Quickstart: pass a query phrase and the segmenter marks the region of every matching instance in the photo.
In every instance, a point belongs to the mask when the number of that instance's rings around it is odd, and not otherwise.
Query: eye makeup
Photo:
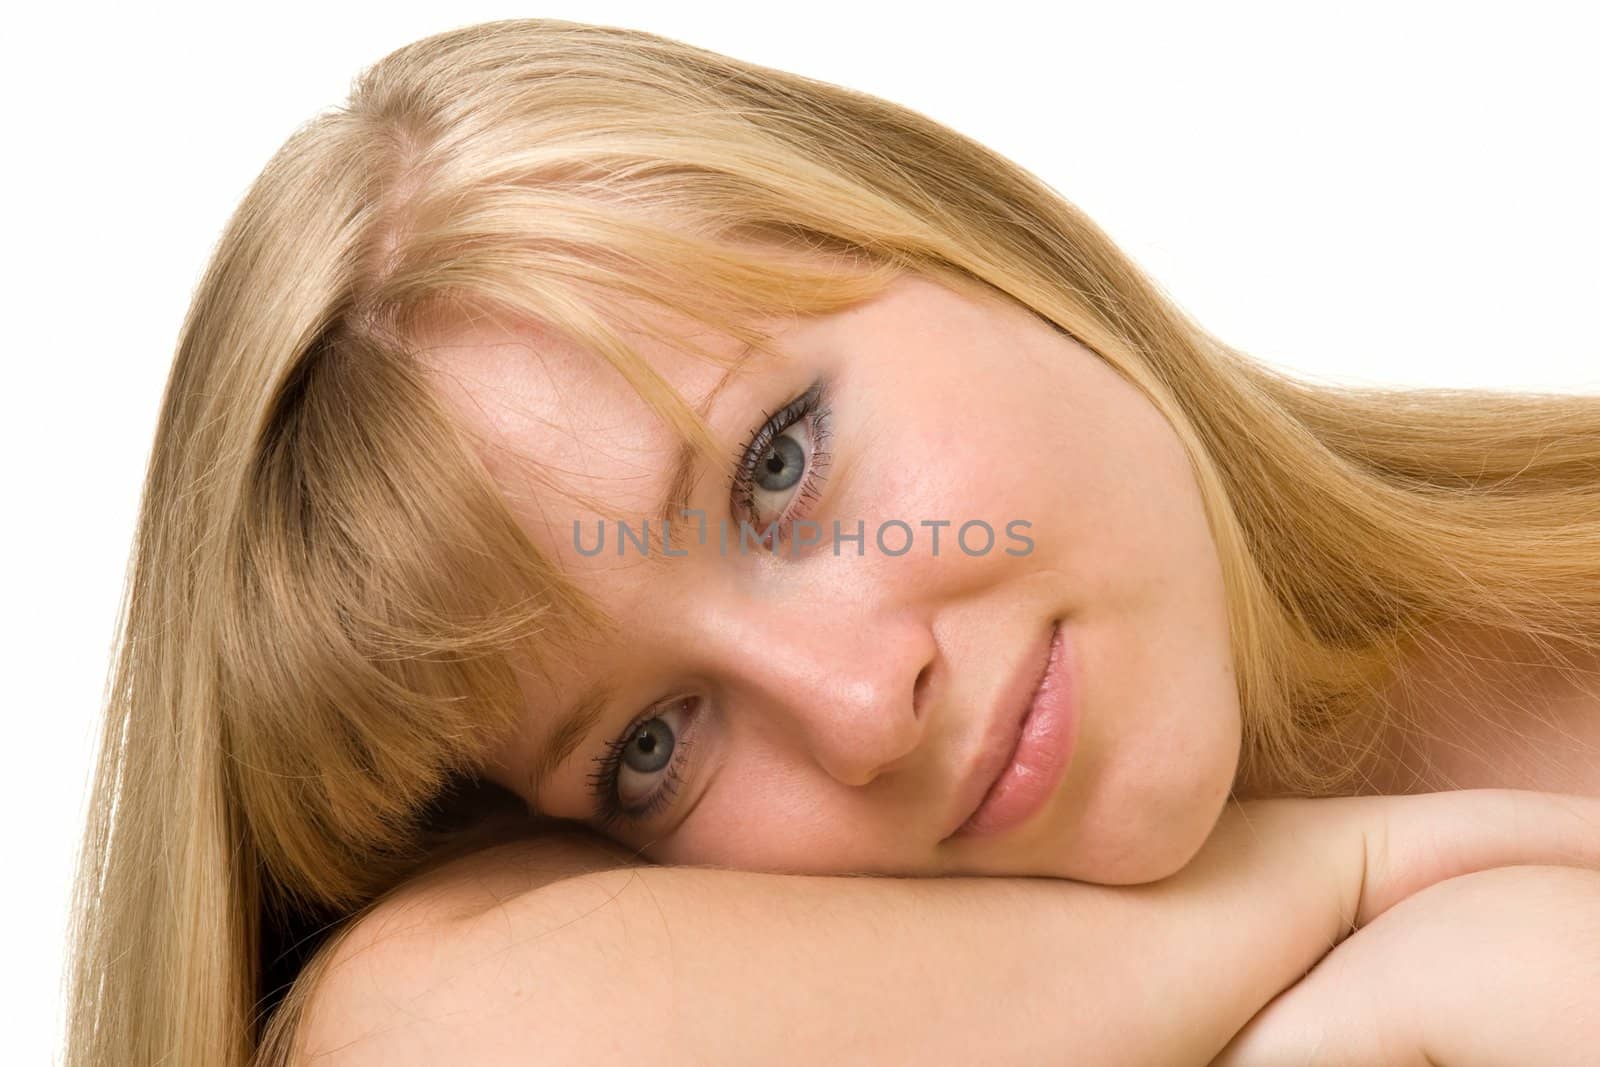
[[[827,383],[820,379],[754,427],[736,458],[735,473],[729,486],[730,509],[736,517],[780,538],[817,498],[819,486],[828,463],[829,415]],[[663,814],[683,782],[698,720],[698,698],[689,696],[658,703],[628,725],[594,761],[596,768],[588,777],[595,821],[607,829],[618,825],[647,826]],[[622,789],[624,775],[658,775],[658,784],[637,801],[623,798]],[[775,510],[768,527],[759,526]],[[637,756],[643,767],[628,762]],[[780,497],[776,505],[768,497]]]

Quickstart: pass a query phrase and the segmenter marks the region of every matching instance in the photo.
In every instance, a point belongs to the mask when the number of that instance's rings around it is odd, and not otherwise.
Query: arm
[[[1196,859],[1171,879],[1142,886],[1109,887],[1046,879],[812,877],[673,867],[617,867],[562,879],[468,916],[384,937],[356,937],[313,1000],[304,1035],[305,1060],[340,1067],[431,1062],[442,1056],[479,1067],[503,1063],[774,1063],[858,1062],[1031,1063],[1207,1064],[1257,1010],[1360,924],[1426,884],[1483,867],[1579,855],[1600,867],[1599,801],[1499,790],[1419,796],[1267,801],[1228,811]]]
[[[1600,1042],[1600,871],[1556,866],[1518,866],[1485,871],[1450,879],[1411,896],[1335,949],[1302,980],[1275,999],[1232,1041],[1214,1067],[1255,1067],[1292,1063],[1315,1067],[1427,1067],[1493,1067],[1498,1064],[1531,1063],[1560,1067],[1592,1064]]]

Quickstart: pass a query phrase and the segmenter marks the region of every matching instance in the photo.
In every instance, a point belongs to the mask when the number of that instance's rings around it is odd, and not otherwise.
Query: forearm
[[[1204,1064],[1257,1009],[1326,950],[1329,903],[1323,888],[1322,915],[1270,909],[1255,895],[1169,886],[1114,889],[1062,881],[1003,878],[798,878],[700,870],[641,869],[595,880],[485,923],[508,922],[513,941],[540,939],[520,977],[529,996],[585,998],[610,982],[627,991],[626,1020],[638,1052],[674,1062],[833,1062],[947,1064]],[[569,1030],[575,1045],[549,1062],[578,1062],[592,1036]],[[670,1051],[644,1036],[670,1033]],[[582,1017],[581,1002],[555,1017]]]
[[[664,1063],[1045,1063],[1203,1065],[1257,1009],[1325,952],[1335,909],[1327,886],[1281,894],[1304,905],[1266,906],[1278,893],[1253,892],[1245,881],[1111,888],[1042,879],[910,879],[805,877],[669,868],[639,868],[572,880],[478,918],[488,937],[458,939],[484,950],[449,967],[448,999],[433,1008],[437,1018],[473,1019],[483,1063],[516,1062],[536,1041],[542,1063],[621,1062],[624,1050]],[[492,1055],[481,1012],[497,1004]],[[519,1003],[540,1006],[526,1021],[509,1010]],[[595,997],[613,1002],[604,1014],[594,1011]]]
[[[1353,929],[1438,881],[1506,864],[1573,862],[1600,867],[1599,803],[1591,799],[1492,790],[1328,804],[1323,801],[1257,805],[1247,819],[1230,810],[1198,857],[1175,877],[1148,886],[1108,887],[1030,879],[864,879],[804,878],[666,868],[608,872],[561,914],[526,918],[532,932],[574,918],[579,908],[608,917],[604,968],[629,961],[618,988],[650,991],[629,1001],[650,1005],[652,1027],[674,1036],[682,1062],[745,1062],[756,1049],[773,1062],[809,1062],[1030,1063],[1206,1064],[1263,1005],[1302,976]],[[693,1004],[671,998],[673,989],[693,991]],[[1280,847],[1292,835],[1299,848]]]
[[[667,867],[619,867],[597,851],[584,870],[527,892],[514,889],[525,868],[549,868],[559,845],[540,839],[442,879],[423,899],[443,904],[479,898],[481,885],[501,882],[490,905],[423,922],[421,905],[387,910],[330,944],[292,1062],[327,1067],[400,1067],[448,1060],[468,1067],[649,1062],[668,1064],[818,1063],[1021,1064],[1072,1062],[1200,1067],[1270,997],[1308,967],[1335,938],[1342,901],[1330,877],[1300,855],[1254,848],[1247,826],[1233,817],[1180,875],[1155,885],[1115,888],[1049,879],[826,877]],[[1359,857],[1346,854],[1342,866],[1355,874]]]
[[[1250,818],[1231,809],[1195,860],[1174,878],[1141,887],[1108,887],[1048,879],[815,877],[670,867],[593,870],[526,893],[495,894],[502,903],[442,927],[370,926],[317,994],[300,1061],[339,1065],[424,1063],[448,1049],[454,1061],[479,1067],[526,1062],[532,1049],[544,1064],[632,1062],[644,1054],[655,1063],[1043,1063],[1203,1065],[1251,1015],[1334,944],[1360,897],[1362,806],[1256,804]]]
[[[1227,811],[1199,855],[1176,876],[1147,886],[1110,887],[1047,879],[815,877],[673,867],[591,869],[526,892],[494,892],[492,905],[403,931],[390,919],[367,925],[317,993],[301,1061],[344,1067],[432,1062],[442,1056],[469,1065],[654,1062],[672,1064],[860,1062],[1206,1064],[1257,1011],[1361,923],[1430,883],[1472,870],[1580,853],[1600,866],[1600,841],[1587,820],[1600,814],[1600,802],[1483,790],[1451,796],[1266,802]]]

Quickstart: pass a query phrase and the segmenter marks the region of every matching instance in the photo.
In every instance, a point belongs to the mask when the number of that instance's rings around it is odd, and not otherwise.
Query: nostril
[[[914,718],[921,718],[926,692],[931,680],[933,669],[933,663],[928,663],[919,673],[916,679],[913,690],[913,708]]]

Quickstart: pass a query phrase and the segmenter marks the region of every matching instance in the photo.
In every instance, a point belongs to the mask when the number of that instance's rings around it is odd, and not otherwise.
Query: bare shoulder
[[[349,920],[309,961],[286,1002],[274,1044],[285,1051],[259,1060],[260,1067],[279,1064],[357,1067],[370,1063],[397,1064],[394,1042],[383,1037],[398,1027],[414,1033],[435,988],[474,963],[470,958],[486,940],[480,933],[507,907],[524,908],[540,889],[554,902],[567,898],[553,887],[575,886],[606,873],[649,865],[606,840],[575,829],[548,831],[488,846],[435,865],[390,892]],[[435,1056],[418,1047],[418,1062],[434,1062]]]

